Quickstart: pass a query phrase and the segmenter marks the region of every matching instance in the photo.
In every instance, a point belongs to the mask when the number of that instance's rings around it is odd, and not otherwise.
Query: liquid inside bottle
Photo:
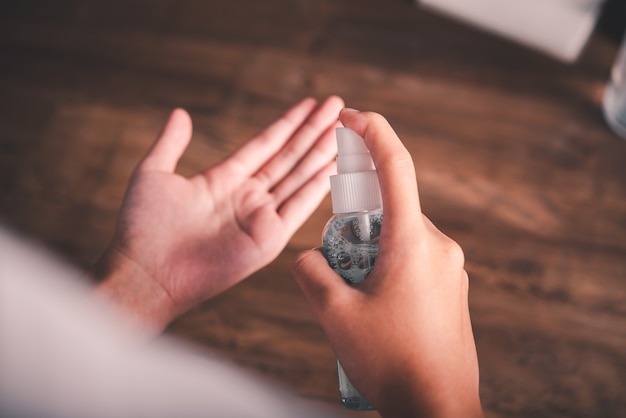
[[[375,409],[358,391],[352,384],[343,369],[339,361],[337,359],[337,366],[339,382],[339,387],[342,405],[346,408],[354,410],[373,410]]]
[[[362,282],[373,269],[378,252],[378,243],[383,215],[381,210],[376,211],[335,215],[327,224],[323,232],[323,252],[330,266],[334,270],[348,282],[353,284]]]

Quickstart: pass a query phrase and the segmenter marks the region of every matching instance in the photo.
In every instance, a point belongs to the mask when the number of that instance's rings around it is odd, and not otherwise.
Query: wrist
[[[419,417],[442,418],[455,418],[459,417],[470,418],[484,418],[484,413],[479,401],[466,403],[457,399],[447,401],[443,404],[434,405],[427,402],[424,404],[415,404],[407,401],[405,396],[400,399],[395,399],[392,403],[384,402],[381,406],[377,408],[382,417],[405,418]]]
[[[174,302],[168,292],[157,282],[137,263],[121,251],[111,246],[103,255],[93,268],[92,274],[98,282],[96,293],[120,310],[141,326],[157,333],[162,332],[167,326],[172,321],[178,316]]]
[[[388,384],[384,384],[385,390],[381,393],[376,406],[382,417],[392,417],[396,418],[411,417],[452,418],[460,417],[469,418],[484,418],[484,414],[479,397],[478,388],[464,380],[461,375],[454,379],[448,379],[440,385],[433,385],[436,378],[434,373],[430,373],[418,379],[400,379],[396,377],[408,373],[405,371],[393,374],[397,376],[390,380]]]

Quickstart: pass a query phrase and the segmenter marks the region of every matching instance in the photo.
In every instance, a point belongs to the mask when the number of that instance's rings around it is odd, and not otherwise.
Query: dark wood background
[[[614,26],[597,29],[577,64],[567,65],[507,41],[422,10],[409,1],[354,0],[124,1],[0,1],[0,219],[11,227],[42,242],[79,267],[89,268],[108,243],[129,174],[149,145],[173,106],[188,108],[196,125],[193,141],[180,166],[180,173],[191,174],[221,159],[304,96],[342,95],[350,107],[384,113],[414,155],[425,214],[465,249],[471,284],[471,307],[480,360],[483,403],[490,417],[624,417],[626,411],[626,143],[607,130],[600,111],[601,96],[617,49],[620,16],[612,12],[604,19]],[[321,228],[331,213],[328,199],[274,263],[235,288],[191,311],[172,325],[169,332],[288,385],[307,398],[334,405],[338,404],[334,357],[303,296],[289,275],[289,264],[298,251],[319,245]]]

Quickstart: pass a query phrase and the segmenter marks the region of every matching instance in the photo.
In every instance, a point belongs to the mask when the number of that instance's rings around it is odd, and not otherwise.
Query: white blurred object
[[[612,68],[610,79],[605,90],[602,109],[606,120],[608,124],[615,133],[622,138],[626,140],[626,35],[622,41],[620,50],[616,60]]]
[[[328,410],[318,408],[260,377],[243,371],[221,359],[192,351],[181,343],[163,337],[150,340],[147,334],[93,295],[93,291],[81,282],[80,274],[31,244],[14,236],[0,224],[0,417],[25,418],[35,417],[50,418],[169,418],[174,417],[265,418],[334,416]]]
[[[603,0],[434,0],[418,0],[421,5],[474,25],[543,52],[565,62],[573,62],[580,54],[595,25]]]

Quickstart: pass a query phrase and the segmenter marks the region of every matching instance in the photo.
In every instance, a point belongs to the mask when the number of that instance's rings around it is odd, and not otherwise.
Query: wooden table
[[[617,417],[626,415],[626,143],[606,128],[600,109],[601,97],[618,44],[596,32],[576,65],[563,64],[509,42],[420,10],[408,1],[289,0],[80,2],[4,2],[0,7],[0,219],[20,232],[42,241],[78,267],[89,267],[108,244],[129,173],[151,142],[171,107],[187,107],[195,122],[194,139],[180,166],[180,173],[191,174],[219,161],[298,99],[340,94],[350,107],[381,112],[389,119],[414,156],[424,211],[438,227],[464,247],[471,284],[471,308],[481,367],[482,400],[491,417]],[[189,312],[173,324],[169,332],[279,381],[311,399],[337,404],[335,359],[303,296],[289,275],[289,265],[297,251],[319,245],[321,228],[331,212],[328,199],[273,264],[233,289]]]

